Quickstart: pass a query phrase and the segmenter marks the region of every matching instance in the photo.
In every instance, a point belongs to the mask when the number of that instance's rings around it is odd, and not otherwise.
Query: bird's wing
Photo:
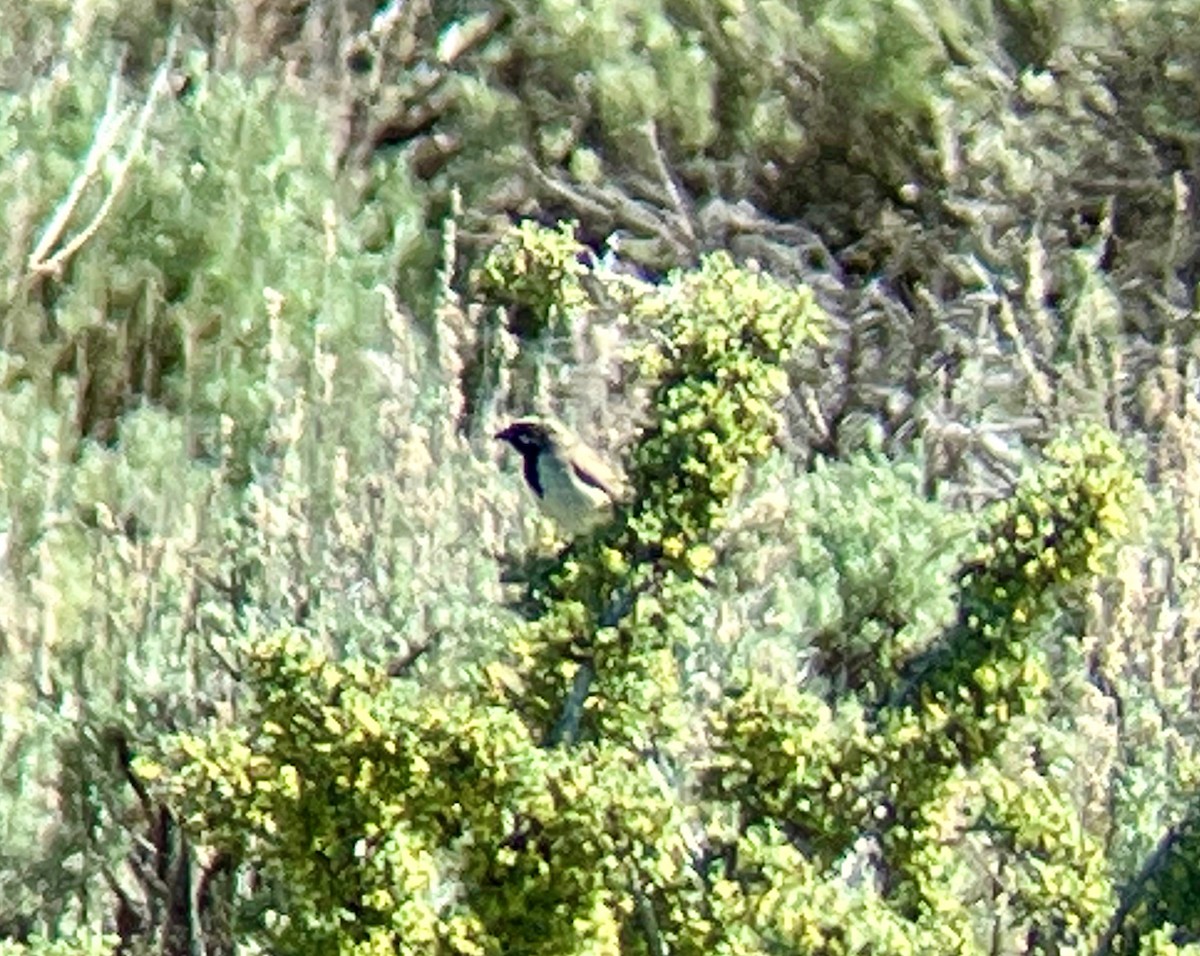
[[[625,484],[623,478],[602,460],[599,455],[581,443],[577,443],[571,450],[570,459],[574,473],[583,483],[599,489],[614,500],[620,500],[625,497]]]

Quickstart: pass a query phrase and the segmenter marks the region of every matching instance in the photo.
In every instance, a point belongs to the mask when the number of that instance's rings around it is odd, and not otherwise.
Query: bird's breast
[[[576,532],[589,529],[605,517],[611,509],[611,500],[601,489],[585,483],[575,475],[573,470],[543,455],[538,462],[538,482],[541,487],[541,507],[550,517],[567,531]]]

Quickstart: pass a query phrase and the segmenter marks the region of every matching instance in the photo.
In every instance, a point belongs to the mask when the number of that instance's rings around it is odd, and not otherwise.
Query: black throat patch
[[[544,488],[540,478],[537,461],[540,453],[537,449],[536,450],[522,451],[524,476],[527,482],[539,499],[544,498]]]

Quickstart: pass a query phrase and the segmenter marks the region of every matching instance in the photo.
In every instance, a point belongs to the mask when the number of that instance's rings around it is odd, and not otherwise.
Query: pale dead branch
[[[116,147],[117,142],[132,112],[132,106],[117,110],[120,85],[119,71],[114,71],[105,112],[82,168],[28,260],[29,276],[60,275],[68,262],[98,231],[111,212],[127,181],[131,165],[141,154],[147,128],[155,107],[163,94],[170,91],[169,73],[175,58],[176,38],[174,34],[169,38],[167,51],[156,73],[146,98],[138,112],[124,155],[116,167],[107,194],[91,220],[74,236],[51,255],[51,251],[61,240],[84,192],[97,177],[103,161]]]

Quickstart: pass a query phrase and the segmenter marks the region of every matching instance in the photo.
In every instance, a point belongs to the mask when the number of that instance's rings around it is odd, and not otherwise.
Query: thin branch
[[[1171,855],[1183,837],[1188,820],[1169,828],[1132,882],[1120,894],[1119,903],[1095,951],[1095,956],[1108,956],[1113,950],[1113,944],[1133,909],[1142,898],[1146,886],[1157,876],[1161,874],[1168,862]]]
[[[391,658],[386,665],[385,671],[389,677],[396,678],[406,675],[419,660],[433,649],[440,641],[442,634],[439,632],[434,634],[423,643],[410,646],[406,651]]]
[[[687,243],[695,253],[697,242],[690,205],[686,200],[670,170],[669,164],[659,141],[656,121],[650,119],[645,125],[644,131],[654,163],[655,172],[676,214],[679,229],[687,238]]]
[[[584,706],[589,695],[594,673],[594,669],[590,662],[583,662],[575,673],[570,692],[564,700],[559,718],[546,736],[544,746],[551,748],[561,744],[572,745],[577,742]]]
[[[115,74],[110,85],[109,102],[82,172],[72,185],[71,191],[55,215],[27,264],[31,275],[60,275],[68,260],[94,236],[110,213],[125,184],[134,159],[140,155],[153,109],[162,95],[170,90],[168,75],[175,58],[177,33],[173,33],[168,42],[167,51],[155,75],[148,94],[139,112],[127,150],[114,175],[108,193],[90,222],[72,239],[49,258],[45,257],[61,236],[79,201],[81,194],[97,173],[101,161],[111,150],[129,112],[125,109],[115,118],[112,111],[119,79]]]
[[[575,674],[571,689],[564,700],[559,717],[543,739],[543,746],[549,748],[564,743],[570,746],[577,742],[584,709],[595,675],[594,667],[590,661],[583,661]],[[620,593],[613,596],[597,623],[598,629],[616,626],[632,610],[637,595],[633,593]]]
[[[1001,298],[996,312],[1000,330],[1012,340],[1019,363],[1025,373],[1034,398],[1039,405],[1045,408],[1052,407],[1055,391],[1045,374],[1038,367],[1037,362],[1022,330],[1018,325],[1010,303],[1007,299]]]
[[[120,90],[121,71],[118,66],[110,79],[105,108],[82,169],[73,182],[67,195],[59,205],[33,252],[29,255],[29,268],[35,272],[39,271],[44,259],[58,242],[85,190],[98,173],[102,160],[113,149],[118,135],[129,113],[128,109],[118,111],[117,106]]]
[[[568,182],[562,177],[549,175],[533,163],[529,163],[528,172],[538,184],[555,198],[568,204],[576,215],[594,222],[615,224],[639,236],[652,236],[664,244],[675,256],[685,261],[695,257],[687,235],[681,237],[665,218],[646,204],[639,202],[617,187],[603,188]]]
[[[641,886],[635,874],[634,879],[633,893],[637,922],[644,938],[650,956],[665,956],[666,950],[657,918],[651,901]]]
[[[510,12],[498,4],[493,10],[486,14],[454,24],[443,33],[443,39],[439,46],[439,58],[446,66],[452,66],[463,57],[487,43],[510,18]]]

